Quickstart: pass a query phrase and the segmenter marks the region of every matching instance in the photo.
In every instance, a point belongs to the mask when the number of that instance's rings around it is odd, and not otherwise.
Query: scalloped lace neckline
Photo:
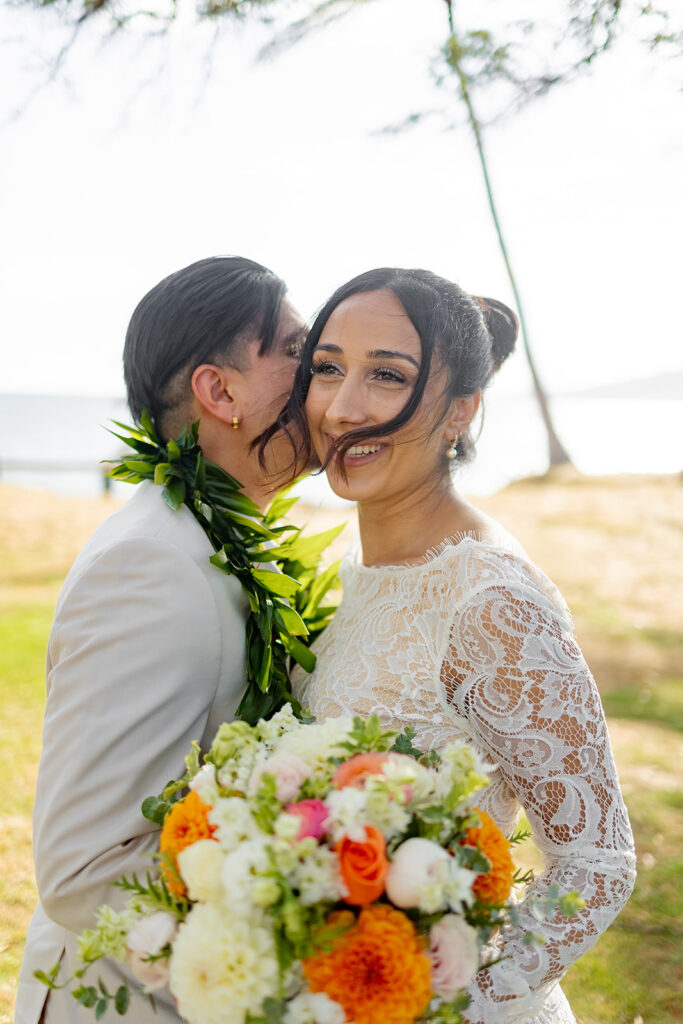
[[[524,555],[524,550],[501,526],[498,539],[484,539],[475,531],[459,531],[445,538],[436,545],[428,549],[418,560],[401,563],[390,563],[370,566],[362,563],[362,549],[360,540],[356,540],[350,547],[345,560],[358,572],[373,573],[396,573],[422,569],[441,558],[446,553],[457,549],[462,545],[474,544],[512,555]]]

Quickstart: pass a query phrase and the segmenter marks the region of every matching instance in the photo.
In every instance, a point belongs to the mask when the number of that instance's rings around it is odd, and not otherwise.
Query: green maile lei
[[[147,479],[162,487],[163,500],[174,512],[184,503],[206,533],[215,551],[210,561],[222,571],[237,578],[247,594],[250,610],[246,628],[247,666],[247,688],[235,715],[251,724],[274,713],[288,700],[300,718],[304,711],[291,693],[288,670],[290,657],[310,673],[315,665],[315,656],[308,646],[327,625],[337,605],[329,602],[328,592],[337,585],[338,562],[321,572],[317,571],[321,553],[343,529],[343,525],[307,538],[298,527],[280,522],[298,499],[280,491],[264,512],[241,491],[241,484],[219,466],[205,459],[198,444],[198,422],[185,428],[178,438],[164,443],[158,437],[148,413],[144,413],[134,426],[112,421],[124,433],[111,432],[136,453],[117,461],[110,471],[111,478],[136,484]]]

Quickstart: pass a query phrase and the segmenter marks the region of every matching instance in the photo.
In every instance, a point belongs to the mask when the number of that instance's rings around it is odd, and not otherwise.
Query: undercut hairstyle
[[[273,344],[286,287],[283,281],[265,267],[248,259],[237,257],[213,257],[196,262],[167,277],[148,292],[136,307],[128,326],[123,354],[124,374],[130,411],[137,422],[146,408],[160,434],[166,439],[179,431],[186,422],[192,395],[191,380],[194,370],[203,363],[242,367],[247,345],[256,338],[260,341],[259,354],[264,355]]]
[[[499,300],[470,295],[457,285],[428,271],[419,269],[379,268],[360,275],[338,288],[318,313],[305,343],[290,400],[277,421],[259,438],[259,450],[262,461],[265,447],[274,433],[284,429],[292,444],[295,462],[311,463],[312,447],[305,411],[305,404],[310,384],[314,350],[332,313],[345,300],[357,294],[383,290],[390,290],[401,303],[421,342],[422,356],[418,374],[411,395],[402,410],[386,423],[348,431],[338,439],[323,468],[327,467],[336,450],[340,467],[349,448],[369,440],[391,435],[408,423],[420,407],[435,357],[446,372],[443,408],[444,415],[453,398],[470,396],[487,387],[493,376],[514,349],[519,326],[516,314]],[[457,440],[457,462],[466,462],[474,456],[474,443],[468,430]]]

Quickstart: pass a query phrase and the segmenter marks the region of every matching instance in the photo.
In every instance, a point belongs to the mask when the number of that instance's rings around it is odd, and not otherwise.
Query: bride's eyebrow
[[[396,358],[408,361],[419,369],[419,364],[415,358],[406,353],[396,351],[380,349],[376,349],[366,353],[367,356],[371,358]]]

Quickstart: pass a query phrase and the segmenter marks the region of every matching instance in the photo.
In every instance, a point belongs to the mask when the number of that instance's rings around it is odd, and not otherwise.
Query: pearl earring
[[[459,438],[457,434],[449,441],[449,446],[446,453],[448,459],[452,460],[456,459],[457,455],[457,446]]]

